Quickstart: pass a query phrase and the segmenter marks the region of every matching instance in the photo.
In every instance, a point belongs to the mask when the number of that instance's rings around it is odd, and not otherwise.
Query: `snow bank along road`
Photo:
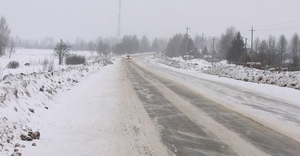
[[[142,55],[134,58],[131,62],[124,61],[124,65],[127,71],[129,78],[132,82],[135,91],[156,127],[159,127],[161,140],[168,149],[170,153],[177,155],[296,155],[300,155],[299,129],[292,124],[287,126],[295,129],[288,129],[282,125],[276,125],[277,121],[275,117],[279,116],[283,118],[288,122],[292,122],[299,126],[300,121],[296,113],[300,111],[299,106],[271,97],[267,97],[248,90],[244,90],[232,85],[197,78],[190,75],[177,72],[163,68],[144,59]],[[218,99],[218,94],[226,94],[232,98],[231,101],[225,101],[228,103],[244,100],[244,105],[253,109],[268,113],[274,120],[266,121],[258,115],[249,113],[239,112],[238,109],[230,108],[230,105],[223,104],[224,101]],[[190,84],[194,81],[201,84],[206,88],[211,88],[216,94],[204,94],[202,90]],[[284,105],[282,109],[277,105]],[[286,110],[291,110],[291,112],[286,112]]]

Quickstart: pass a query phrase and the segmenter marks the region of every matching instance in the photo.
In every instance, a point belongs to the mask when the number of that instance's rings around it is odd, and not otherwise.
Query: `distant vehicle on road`
[[[126,55],[125,59],[126,57],[126,60],[130,61],[131,59],[131,55]]]

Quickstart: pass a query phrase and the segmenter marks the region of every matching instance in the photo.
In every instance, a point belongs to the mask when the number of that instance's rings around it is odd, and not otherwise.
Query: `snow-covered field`
[[[0,58],[1,62],[0,63],[0,76],[1,78],[6,75],[12,73],[12,74],[16,74],[20,73],[29,74],[35,72],[43,72],[47,71],[51,68],[58,70],[65,67],[66,66],[59,66],[58,63],[58,58],[53,55],[54,51],[50,49],[49,50],[29,49],[16,49],[16,53],[15,51],[10,58],[6,55]],[[84,56],[88,59],[95,56],[95,54],[87,51],[70,51],[71,55],[77,55]],[[16,69],[11,69],[7,68],[8,63],[12,61],[16,61],[19,63],[19,67]]]
[[[217,75],[217,76],[230,78],[247,82],[261,83],[275,85],[283,87],[288,87],[300,90],[300,72],[282,72],[276,71],[260,70],[253,68],[232,65],[226,63],[226,61],[215,63],[213,67],[211,63],[204,60],[198,59],[189,60],[185,61],[181,58],[168,58],[160,54],[154,54],[154,57],[157,62],[165,64],[172,67],[184,69],[193,70],[213,75]]]
[[[0,86],[0,149],[1,155],[10,155],[14,152],[16,154],[26,148],[35,142],[21,142],[20,137],[21,134],[27,135],[29,131],[35,132],[40,130],[41,126],[40,122],[44,120],[46,116],[52,115],[48,113],[55,105],[55,96],[70,89],[70,88],[78,83],[82,78],[96,70],[106,65],[107,61],[102,58],[97,58],[93,56],[88,52],[71,52],[72,54],[83,55],[87,58],[87,65],[65,66],[58,66],[58,59],[52,56],[54,50],[42,50],[22,49],[18,49],[10,58],[4,56],[0,58],[1,75]],[[11,69],[6,68],[9,61],[15,61],[19,62],[19,68]],[[50,65],[53,71],[48,71]],[[25,66],[25,63],[29,63],[29,66]]]

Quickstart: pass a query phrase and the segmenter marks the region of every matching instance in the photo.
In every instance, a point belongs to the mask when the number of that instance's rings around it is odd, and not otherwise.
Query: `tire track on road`
[[[300,143],[299,125],[300,121],[298,116],[300,109],[297,103],[289,102],[289,99],[283,99],[283,97],[275,97],[271,95],[260,92],[256,92],[252,89],[247,87],[242,87],[213,80],[207,79],[203,73],[198,73],[199,77],[197,76],[179,72],[172,69],[160,68],[160,65],[155,65],[148,62],[140,61],[144,63],[137,62],[140,66],[147,67],[147,69],[151,69],[160,75],[164,75],[164,76],[180,82],[184,82],[187,78],[189,80],[185,85],[207,98],[226,107],[227,108],[239,113],[246,117],[250,118],[255,121],[275,131],[294,139]]]
[[[224,127],[229,130],[236,133],[242,137],[261,150],[269,154],[274,155],[300,155],[300,146],[298,142],[281,134],[276,132],[271,129],[267,128],[260,124],[250,119],[228,109],[203,97],[197,93],[184,86],[184,85],[164,77],[159,76],[152,72],[140,67],[135,64],[136,70],[140,70],[143,75],[156,82],[151,83],[153,84],[160,84],[160,88],[164,87],[169,89],[175,95],[181,95],[182,102],[176,105],[179,106],[186,101],[187,105],[184,106],[189,107],[193,107],[198,110],[203,112],[211,118],[219,123]],[[180,98],[176,98],[177,100],[172,99],[175,105],[176,101],[180,101]],[[164,88],[164,93],[166,92]],[[186,108],[183,107],[182,110]],[[209,129],[213,131],[213,129]]]
[[[120,84],[121,88],[120,89],[122,93],[121,97],[122,101],[119,107],[121,114],[122,119],[121,120],[122,128],[119,132],[122,138],[126,137],[128,145],[119,145],[124,146],[131,148],[130,153],[119,153],[122,155],[145,155],[149,156],[160,155],[167,155],[167,151],[165,147],[160,141],[158,134],[159,134],[157,130],[151,121],[147,113],[144,109],[136,94],[132,87],[130,80],[128,78],[128,74],[127,69],[121,66],[122,76],[122,84]]]
[[[165,98],[164,95],[159,92],[157,88],[147,81],[136,71],[130,63],[124,65],[128,70],[130,78],[132,81],[133,86],[138,96],[144,105],[145,108],[149,115],[156,123],[161,130],[161,136],[162,140],[172,153],[168,153],[171,155],[210,155],[237,155],[230,146],[221,141],[220,139],[210,132],[205,130],[203,126],[201,127],[172,105],[172,103]]]

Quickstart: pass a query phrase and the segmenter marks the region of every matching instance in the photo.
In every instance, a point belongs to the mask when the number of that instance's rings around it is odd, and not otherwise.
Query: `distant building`
[[[190,60],[194,59],[194,56],[192,55],[184,55],[183,58],[185,60]]]
[[[247,67],[251,67],[259,69],[263,68],[261,67],[261,63],[259,62],[248,62],[246,63]]]
[[[258,55],[258,53],[254,50],[251,51],[251,48],[247,48],[246,51],[247,55],[253,58],[257,57]]]
[[[212,56],[210,55],[205,55],[204,54],[203,59],[209,62],[213,61],[212,60]]]
[[[211,61],[215,62],[219,62],[225,59],[219,55],[217,55],[215,54],[214,56],[210,55],[205,55],[204,54],[203,59],[209,62],[213,62]]]
[[[196,58],[201,58],[201,54],[197,48],[194,48],[194,49],[187,53],[183,56],[185,60],[190,60]]]

